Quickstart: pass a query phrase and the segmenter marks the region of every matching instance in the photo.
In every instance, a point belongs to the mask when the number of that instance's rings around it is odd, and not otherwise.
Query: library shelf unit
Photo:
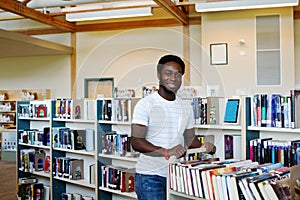
[[[53,175],[52,182],[52,188],[53,200],[61,198],[61,193],[78,193],[84,196],[89,196],[94,198],[92,199],[96,199],[97,190],[96,184],[96,180],[91,177],[90,166],[92,165],[96,165],[97,160],[95,152],[96,152],[95,148],[95,144],[93,144],[94,150],[89,151],[83,150],[76,150],[58,147],[54,147],[52,143],[52,158],[62,157],[69,158],[84,159],[83,169],[84,179],[74,180],[67,178],[60,177],[56,175]],[[52,124],[52,128],[56,128],[65,127],[72,129],[81,130],[88,129],[93,130],[94,134],[93,143],[95,143],[95,120],[77,119],[71,119],[53,118]],[[55,101],[52,104],[52,110],[55,110]],[[95,177],[98,171],[95,170]],[[90,181],[93,179],[95,181]]]
[[[251,156],[249,151],[250,147],[250,140],[261,138],[272,138],[276,140],[294,140],[298,137],[300,137],[300,128],[289,128],[269,127],[263,127],[253,126],[252,123],[252,111],[253,107],[251,104],[253,103],[251,97],[247,97],[246,100],[246,129],[246,157],[247,159]]]
[[[16,160],[17,174],[17,181],[19,178],[32,177],[37,178],[39,183],[43,183],[45,187],[51,185],[51,171],[44,171],[44,164],[42,165],[42,169],[37,169],[37,162],[35,162],[35,167],[34,167],[26,161],[26,157],[30,154],[34,154],[38,152],[46,155],[44,158],[51,155],[51,150],[49,142],[45,145],[38,140],[38,144],[36,138],[38,137],[33,137],[29,134],[29,130],[36,131],[42,131],[44,127],[51,127],[51,121],[50,116],[43,117],[43,118],[19,116],[21,112],[20,108],[23,106],[29,105],[31,101],[18,101],[16,105],[17,111],[16,126],[17,124],[17,156]],[[27,136],[24,135],[26,131]],[[47,101],[48,104],[51,101]]]
[[[1,99],[0,100],[0,143],[1,159],[3,160],[7,160],[16,161],[16,151],[2,149],[2,138],[5,136],[9,138],[11,140],[17,140],[16,126],[17,110],[17,101],[22,101],[25,97],[24,93],[25,94],[32,94],[36,99],[43,99],[50,98],[50,90],[48,89],[30,90],[20,89],[22,90],[0,90]]]
[[[89,179],[89,165],[97,163],[96,151],[77,150],[55,147],[53,144],[53,129],[57,128],[66,127],[73,129],[90,129],[95,130],[95,120],[71,119],[62,119],[54,118],[55,114],[55,100],[46,100],[42,101],[17,101],[17,131],[18,135],[17,146],[17,165],[18,169],[17,176],[19,178],[28,177],[32,176],[37,177],[39,182],[41,182],[50,187],[50,199],[55,200],[60,199],[62,193],[78,193],[84,196],[90,196],[96,199],[97,190],[96,183],[91,183]],[[56,171],[53,167],[54,159],[57,157],[62,157],[79,158],[84,160],[84,164],[83,169],[84,179],[74,180],[57,176],[58,175],[52,174]],[[49,172],[32,170],[27,172],[20,168],[21,162],[21,151],[26,149],[42,150],[46,152],[46,156],[50,156]],[[22,139],[21,134],[23,130],[41,130],[46,127],[49,127],[49,134],[46,146],[29,142]],[[47,112],[47,116],[42,118],[25,116],[20,115],[22,107],[35,103],[45,103]],[[95,142],[95,138],[92,138],[93,142]],[[95,170],[95,174],[97,174],[97,170]]]
[[[16,100],[0,100],[0,128],[5,130],[6,129],[15,129],[16,127],[16,120],[15,122],[16,114]]]
[[[112,154],[106,154],[101,151],[104,149],[103,135],[109,132],[115,131],[118,134],[126,134],[130,137],[131,125],[131,117],[133,110],[134,105],[136,98],[134,98],[134,103],[132,103],[132,98],[114,98],[116,99],[108,98],[102,99],[97,99],[97,117],[98,127],[97,132],[99,144],[98,145],[98,150],[99,164],[98,169],[101,169],[101,166],[105,165],[120,166],[127,168],[134,168],[137,161],[137,157],[127,156],[123,156]],[[136,192],[122,192],[119,190],[114,190],[103,186],[103,177],[99,175],[99,199],[137,199]],[[127,113],[126,117],[121,116],[117,117],[116,105],[118,101],[127,101],[127,108],[128,110],[124,112],[124,107],[123,109],[122,114]],[[106,119],[108,117],[102,114],[106,113],[105,108],[107,100],[111,101],[111,116]]]

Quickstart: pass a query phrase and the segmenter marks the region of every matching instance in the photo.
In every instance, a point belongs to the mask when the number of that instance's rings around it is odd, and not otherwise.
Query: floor
[[[17,181],[16,180],[16,162],[12,161],[6,161],[0,160],[0,200],[15,200],[17,199],[16,188]]]

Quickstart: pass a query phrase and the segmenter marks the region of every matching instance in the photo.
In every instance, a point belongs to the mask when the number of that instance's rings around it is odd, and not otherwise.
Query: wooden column
[[[185,66],[184,82],[184,86],[189,86],[190,84],[190,36],[189,27],[188,25],[184,25],[183,28],[183,55],[185,63],[186,68]]]
[[[77,81],[77,74],[76,57],[76,33],[71,33],[71,46],[73,49],[73,51],[71,55],[71,65],[70,69],[71,83],[71,97],[72,99],[76,99]]]

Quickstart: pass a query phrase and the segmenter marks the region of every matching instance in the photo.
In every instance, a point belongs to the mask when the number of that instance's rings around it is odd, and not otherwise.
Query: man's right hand
[[[186,153],[186,151],[187,151],[185,147],[180,144],[177,145],[169,149],[168,150],[168,157],[175,156],[177,158],[183,157]]]

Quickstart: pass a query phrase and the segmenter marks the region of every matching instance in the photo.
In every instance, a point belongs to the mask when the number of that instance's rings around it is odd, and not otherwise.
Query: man
[[[136,105],[133,116],[131,134],[133,149],[141,153],[141,154],[136,166],[135,189],[139,200],[162,200],[166,199],[166,179],[167,175],[168,159],[172,156],[179,158],[185,155],[187,148],[197,148],[202,146],[202,144],[195,135],[194,128],[193,112],[191,102],[184,101],[175,95],[182,83],[182,77],[185,71],[185,65],[180,57],[173,55],[166,55],[159,59],[157,66],[157,75],[159,82],[159,87],[158,91],[140,100]],[[215,152],[215,146],[211,144],[205,144],[207,149],[213,153]]]

